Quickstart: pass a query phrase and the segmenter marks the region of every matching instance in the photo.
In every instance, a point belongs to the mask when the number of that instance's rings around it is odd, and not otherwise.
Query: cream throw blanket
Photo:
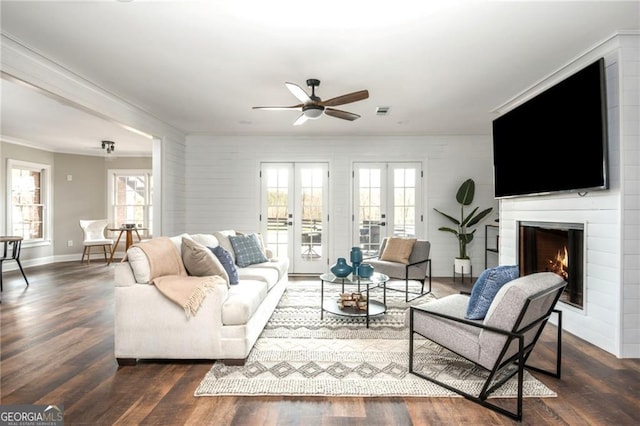
[[[162,294],[183,308],[188,318],[195,316],[208,291],[217,285],[226,285],[226,281],[221,276],[196,277],[187,275],[182,259],[171,240],[166,237],[161,237],[133,244],[144,252],[148,259],[150,267],[150,280]]]

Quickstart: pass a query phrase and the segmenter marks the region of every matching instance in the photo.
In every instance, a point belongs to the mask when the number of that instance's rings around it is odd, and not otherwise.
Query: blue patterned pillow
[[[236,256],[236,264],[241,267],[245,267],[253,264],[266,262],[268,261],[262,249],[262,245],[256,233],[245,235],[228,236]]]
[[[218,259],[227,273],[229,278],[229,284],[238,284],[239,278],[237,270],[230,252],[221,246],[209,247],[209,248]]]
[[[496,267],[487,269],[480,274],[472,289],[465,318],[477,320],[484,319],[492,302],[500,288],[507,283],[519,277],[519,270],[517,265],[502,265]]]

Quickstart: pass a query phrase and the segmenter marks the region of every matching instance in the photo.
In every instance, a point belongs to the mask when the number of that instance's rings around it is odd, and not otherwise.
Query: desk
[[[29,284],[27,278],[19,259],[23,237],[15,236],[0,236],[0,241],[3,245],[2,257],[0,257],[0,291],[2,291],[2,265],[5,260],[15,260],[18,264],[18,265],[28,287]],[[8,246],[9,246],[11,243],[13,246],[10,252]]]
[[[110,228],[107,230],[114,232],[119,232],[117,239],[112,249],[108,263],[109,265],[112,261],[120,240],[124,232],[126,234],[125,245],[125,252],[133,243],[133,233],[134,231],[139,241],[142,240],[140,236],[139,231],[144,231],[148,228],[132,227],[121,227],[119,228]]]

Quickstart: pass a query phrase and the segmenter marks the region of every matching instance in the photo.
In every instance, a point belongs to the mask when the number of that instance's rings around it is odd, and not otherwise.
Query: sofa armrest
[[[136,284],[136,280],[130,265],[126,260],[115,265],[114,276],[114,282],[116,287],[127,287],[132,286]]]

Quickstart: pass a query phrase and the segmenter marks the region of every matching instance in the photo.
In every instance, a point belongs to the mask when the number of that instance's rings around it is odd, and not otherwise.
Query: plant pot
[[[471,274],[471,260],[469,259],[455,258],[454,261],[454,269],[455,273],[462,274]]]

